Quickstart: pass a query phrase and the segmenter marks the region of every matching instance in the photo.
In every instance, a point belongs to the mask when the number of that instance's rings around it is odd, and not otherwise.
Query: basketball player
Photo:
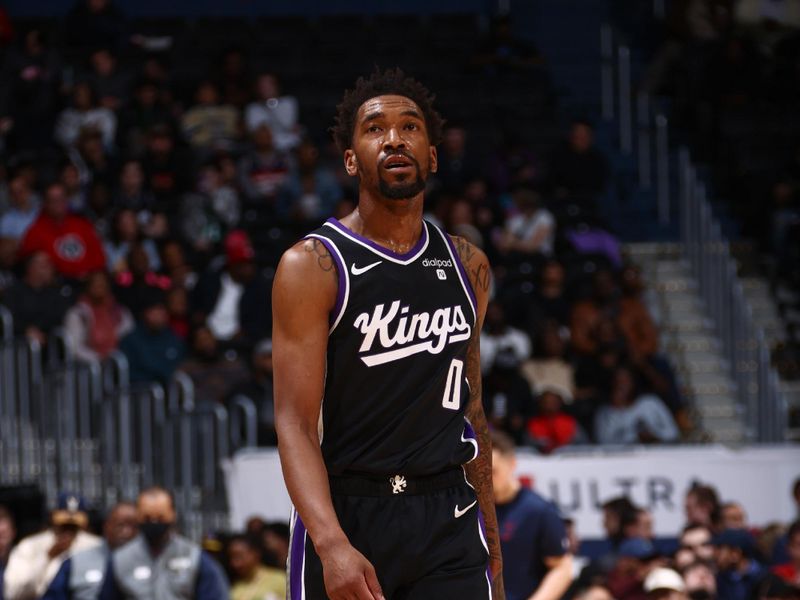
[[[331,219],[284,254],[278,268],[273,289],[276,422],[283,472],[294,506],[288,576],[290,600],[451,600],[504,599],[499,541],[492,493],[491,447],[481,401],[479,334],[487,303],[490,272],[486,255],[464,240],[451,237],[423,219],[423,193],[428,175],[436,171],[442,121],[426,88],[397,69],[359,79],[340,104],[333,132],[349,175],[359,178],[359,198],[356,210],[341,220]]]

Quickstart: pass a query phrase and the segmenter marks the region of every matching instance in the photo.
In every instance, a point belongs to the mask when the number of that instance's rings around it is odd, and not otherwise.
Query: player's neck
[[[359,199],[359,205],[355,211],[342,220],[345,225],[357,233],[399,254],[404,254],[411,250],[419,240],[422,230],[423,197],[421,193],[413,199],[400,200],[375,199],[366,194],[362,193]]]

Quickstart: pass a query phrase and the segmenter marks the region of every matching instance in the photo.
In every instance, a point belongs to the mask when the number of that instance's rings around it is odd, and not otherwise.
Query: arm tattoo
[[[334,260],[327,248],[323,243],[316,239],[307,239],[303,246],[306,252],[312,253],[317,256],[317,263],[322,270],[326,272],[332,272],[334,277],[338,281]]]
[[[493,600],[505,600],[505,595],[501,568],[502,563],[498,524],[495,509],[492,485],[492,462],[491,443],[487,421],[483,410],[480,359],[480,329],[484,318],[481,313],[470,341],[467,354],[466,376],[470,384],[470,396],[466,414],[475,432],[479,449],[478,457],[465,465],[467,478],[475,489],[484,518],[486,529],[486,540],[489,550],[492,572],[497,573],[492,582]],[[455,237],[454,242],[461,261],[467,271],[474,290],[484,299],[488,292],[491,280],[491,269],[484,256],[476,250],[474,246],[461,237]]]

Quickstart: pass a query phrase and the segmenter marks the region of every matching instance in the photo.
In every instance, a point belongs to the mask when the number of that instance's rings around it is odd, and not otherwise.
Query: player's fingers
[[[367,563],[364,573],[366,583],[372,596],[375,600],[385,600],[383,593],[374,568],[370,563]]]

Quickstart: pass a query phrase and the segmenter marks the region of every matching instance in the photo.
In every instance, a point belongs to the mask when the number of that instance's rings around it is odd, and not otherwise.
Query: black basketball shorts
[[[448,487],[432,491],[412,480],[389,478],[378,489],[375,483],[356,479],[332,481],[332,496],[335,512],[352,545],[368,559],[374,566],[386,600],[491,600],[491,587],[483,520],[473,488],[467,482],[461,469],[451,473]],[[297,512],[292,513],[287,600],[327,600],[321,562]]]

